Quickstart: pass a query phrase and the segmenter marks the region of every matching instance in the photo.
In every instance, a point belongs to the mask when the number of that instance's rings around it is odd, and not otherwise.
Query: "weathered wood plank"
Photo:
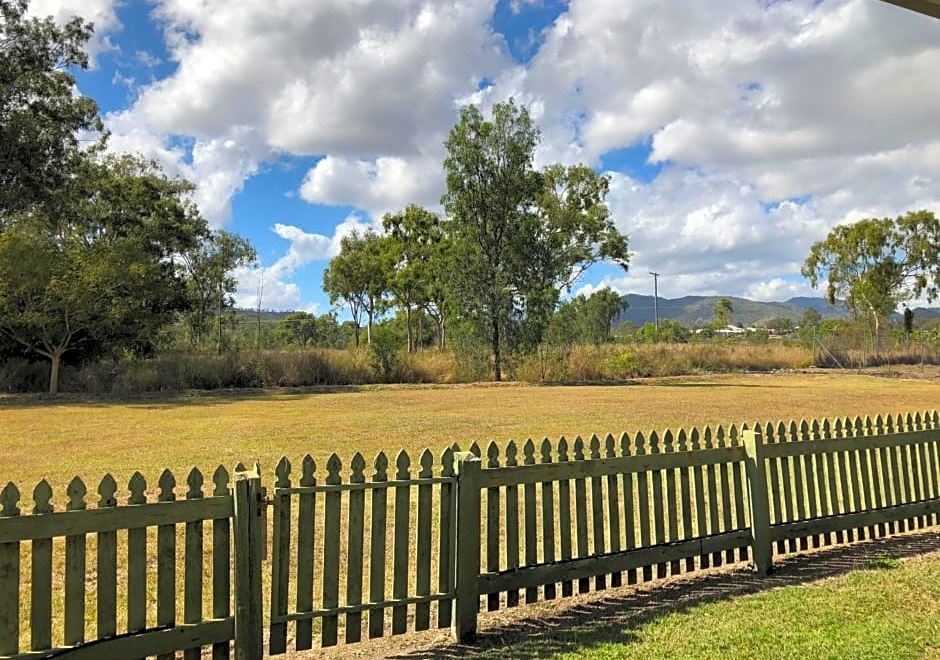
[[[704,477],[701,466],[693,465],[689,468],[692,473],[692,482],[694,493],[696,513],[695,517],[696,527],[696,536],[703,537],[708,535]],[[693,453],[697,454],[702,451],[700,432],[696,429],[691,429],[690,440]],[[699,568],[707,568],[710,564],[710,557],[704,554],[699,557]]]
[[[456,572],[456,593],[452,631],[453,638],[459,643],[473,642],[476,634],[480,595],[478,584],[478,577],[481,565],[480,548],[481,511],[480,498],[480,460],[472,454],[462,453],[457,455],[455,462],[459,480],[457,511]]]
[[[745,463],[747,471],[751,518],[751,526],[748,532],[751,541],[752,555],[757,571],[766,575],[772,570],[772,538],[770,532],[770,523],[766,481],[765,460],[763,454],[763,445],[759,426],[755,426],[755,430],[743,432],[743,443],[747,457]]]
[[[291,463],[286,457],[282,457],[275,466],[275,489],[273,499],[273,513],[272,520],[273,532],[272,547],[270,613],[272,622],[269,637],[269,654],[274,655],[286,653],[287,645],[287,624],[274,622],[276,618],[288,612],[288,584],[290,577],[291,515],[292,496],[280,490],[291,487]]]
[[[174,624],[176,620],[176,528],[174,524],[158,525],[157,539],[157,625],[163,625]],[[169,470],[164,470],[158,481],[159,488],[158,499],[162,502],[170,502],[175,501],[176,497],[174,490],[176,485],[176,479]],[[174,660],[174,654],[162,654],[157,660]]]
[[[746,464],[742,461],[734,465],[733,474],[733,482],[735,506],[735,522],[738,529],[749,527],[750,523],[746,507],[747,497],[745,489],[746,477]],[[741,447],[741,442],[737,426],[732,424],[727,431],[730,446]],[[750,545],[745,545],[738,549],[740,561],[748,561],[750,554]]]
[[[908,503],[890,507],[885,509],[842,514],[813,520],[799,521],[773,526],[770,531],[770,537],[776,540],[783,538],[793,538],[803,535],[823,533],[855,528],[916,517],[924,515],[934,515],[940,512],[940,500]]]
[[[577,550],[577,557],[582,558],[588,557],[590,553],[588,545],[588,527],[586,501],[587,501],[586,485],[583,477],[575,477],[575,515]],[[583,440],[579,436],[575,439],[573,450],[575,463],[585,463]],[[586,576],[578,579],[578,593],[587,593],[590,589],[590,581]]]
[[[488,571],[495,572],[499,570],[500,564],[500,489],[498,485],[493,485],[486,489],[486,566]],[[499,446],[494,442],[490,442],[487,448],[487,457],[486,468],[491,469],[499,468]],[[493,611],[498,610],[500,597],[498,593],[487,595],[487,611]]]
[[[655,564],[665,563],[691,556],[713,553],[736,547],[747,542],[748,530],[738,530],[713,537],[685,540],[662,546],[655,546],[559,561],[554,563],[516,569],[495,574],[484,574],[479,577],[478,583],[481,594],[515,588],[526,588],[552,582],[583,579],[593,575],[625,571]]]
[[[519,564],[520,551],[519,532],[519,497],[517,485],[507,484],[505,492],[506,540],[506,561],[507,569],[516,568]],[[510,440],[506,448],[506,467],[511,468],[517,467],[517,447],[515,441]],[[519,606],[519,590],[509,590],[506,596],[508,607]]]
[[[127,631],[132,632],[144,630],[147,626],[147,567],[148,561],[147,532],[145,528],[128,529],[127,539]],[[146,505],[146,481],[140,472],[135,472],[128,484],[130,495],[128,501],[128,506]]]
[[[535,481],[524,485],[523,490],[525,559],[525,565],[530,566],[538,564],[538,542],[536,512],[536,496]],[[535,464],[535,448],[532,440],[528,439],[523,447],[524,464],[528,466]],[[530,587],[525,590],[525,603],[532,603],[538,600],[538,588]]]
[[[653,544],[662,545],[667,542],[665,534],[665,514],[664,510],[665,496],[663,485],[663,470],[657,469],[652,472],[651,478],[652,486],[653,522]],[[661,454],[660,440],[656,431],[652,431],[649,436],[650,453],[656,455]],[[659,563],[656,567],[656,574],[658,578],[665,578],[667,574],[667,563]]]
[[[417,596],[426,596],[431,594],[431,511],[433,490],[431,485],[418,486],[418,504],[416,532],[416,567],[415,571]],[[415,606],[415,630],[426,630],[430,628],[430,603],[421,603]],[[419,459],[421,469],[419,473],[419,478],[428,478],[432,476],[433,456],[429,449],[425,449]],[[350,555],[354,551],[351,546]]]
[[[98,638],[115,635],[117,630],[117,535],[115,531],[97,533],[97,556],[96,577],[97,581],[96,598],[97,611],[96,622],[96,632]],[[109,473],[103,478],[98,487],[99,501],[98,508],[109,508],[117,506],[115,495],[118,485]]]
[[[65,585],[64,639],[66,645],[75,645],[84,642],[85,609],[86,547],[86,538],[84,534],[66,536]],[[69,500],[67,506],[68,511],[78,511],[86,508],[85,497],[87,489],[82,480],[76,477],[70,483],[67,489]],[[57,514],[49,514],[50,517]]]
[[[603,486],[604,478],[600,475],[591,477],[592,540],[593,540],[592,554],[602,554],[606,553],[605,542],[605,532]],[[595,433],[590,439],[590,456],[592,461],[600,460],[600,440]],[[606,575],[596,575],[595,580],[595,590],[602,590],[606,588]]]
[[[630,471],[622,474],[625,538],[626,550],[633,550],[637,548],[635,507],[634,476]],[[620,440],[621,456],[630,456],[631,451],[629,434],[623,433]],[[637,569],[628,569],[627,576],[627,584],[637,584]]]
[[[543,562],[548,563],[555,561],[554,500],[553,482],[543,482],[541,486],[542,516],[542,534]],[[545,437],[541,446],[541,463],[551,463],[551,442]],[[546,600],[550,600],[556,598],[556,585],[552,583],[544,585],[543,593]]]
[[[560,556],[562,560],[571,559],[572,555],[571,499],[570,488],[570,481],[566,479],[558,482]],[[558,443],[558,460],[560,464],[569,460],[568,453],[568,442],[563,436]],[[571,580],[562,582],[562,596],[567,597],[573,595],[573,584]]]
[[[638,498],[638,509],[640,533],[640,546],[645,548],[651,545],[650,522],[649,481],[648,474],[644,471],[636,474],[636,483]],[[636,457],[644,457],[646,453],[646,442],[645,437],[641,432],[635,435]],[[652,580],[652,566],[642,566],[643,581],[648,581]]]
[[[323,566],[321,575],[322,591],[321,603],[324,609],[336,608],[339,604],[340,539],[341,491],[334,491],[324,494],[324,517]],[[324,616],[321,625],[321,647],[336,646],[338,633],[338,615]],[[337,454],[333,453],[328,459],[326,467],[327,471],[326,484],[337,485],[342,481],[341,473],[342,464]]]
[[[686,540],[693,538],[693,514],[691,494],[689,470],[684,468],[679,468],[679,479],[680,497],[682,513],[682,538]],[[683,453],[689,451],[688,436],[685,429],[680,429],[678,433],[678,451]],[[687,557],[685,560],[685,570],[689,572],[693,571],[695,566],[695,557]]]
[[[371,509],[370,548],[370,602],[380,602],[385,600],[386,545],[387,537],[387,489],[378,487],[372,490]],[[385,615],[384,609],[377,608],[369,610],[369,638],[377,638],[383,636]],[[373,483],[380,485],[387,480],[388,460],[385,452],[379,452],[374,461]]]
[[[874,449],[899,447],[919,444],[930,440],[930,431],[908,431],[894,432],[890,430],[870,436],[854,437],[831,437],[826,434],[830,432],[821,432],[821,436],[816,436],[821,442],[800,443],[795,445],[787,443],[767,446],[768,458],[848,451],[864,449]],[[826,424],[832,424],[825,420]]]
[[[442,483],[439,488],[440,505],[439,510],[439,522],[438,589],[440,593],[452,593],[455,585],[454,566],[455,557],[454,553],[455,531],[455,503],[456,489],[452,483]],[[445,598],[438,603],[438,628],[446,628],[451,626],[453,601],[451,598]],[[454,475],[454,457],[452,449],[446,448],[441,455],[441,475],[449,477]]]
[[[714,535],[718,534],[720,530],[720,524],[718,494],[718,482],[717,471],[719,466],[715,464],[710,464],[706,466],[706,479],[709,519],[709,534]],[[706,450],[711,450],[715,448],[715,443],[710,426],[706,428],[704,434],[704,444]],[[711,557],[711,562],[713,566],[722,566],[722,552],[714,552]]]
[[[230,616],[231,586],[231,524],[228,518],[220,518],[212,521],[212,615],[214,619],[226,619]],[[228,471],[221,465],[213,472],[213,496],[218,497],[230,496]],[[227,640],[212,644],[212,660],[229,660],[231,644]]]
[[[347,542],[346,588],[346,604],[357,605],[362,603],[363,581],[365,491],[359,490],[349,492]],[[345,643],[353,643],[361,640],[362,630],[362,612],[348,613],[345,620]],[[349,479],[351,483],[365,483],[364,471],[366,467],[365,458],[357,451],[350,462],[351,473]],[[428,548],[421,545],[423,540],[419,526],[419,540],[418,553],[419,559],[418,570],[421,571],[421,552],[428,552]],[[427,535],[426,544],[430,545],[430,513],[428,509],[427,516]],[[429,571],[423,577],[429,582]],[[431,486],[421,486],[429,490]]]
[[[618,474],[609,474],[607,478],[607,505],[608,509],[607,516],[610,533],[609,537],[610,541],[609,548],[611,552],[619,552],[621,548],[621,534]],[[615,443],[613,435],[609,434],[605,438],[605,454],[607,458],[616,458]],[[610,583],[612,587],[620,587],[622,583],[622,576],[620,572],[615,572],[610,575]],[[550,559],[546,556],[546,562],[554,561],[554,556]]]
[[[313,610],[313,570],[316,521],[316,493],[303,493],[298,496],[297,536],[297,558],[295,608],[299,613]],[[295,630],[295,649],[306,650],[312,648],[312,623],[308,621],[298,621]],[[302,460],[299,484],[304,487],[316,486],[316,463],[308,453]]]
[[[731,463],[726,463],[722,466],[720,466],[718,475],[721,495],[720,508],[722,516],[722,531],[726,532],[735,529],[732,518],[733,509],[731,495],[731,487],[732,475],[735,465]],[[731,445],[725,436],[723,427],[720,426],[715,429],[715,444],[719,447],[726,447]],[[726,550],[725,557],[725,562],[730,563],[735,562],[734,549]]]
[[[203,588],[203,568],[204,552],[203,521],[186,522],[184,544],[184,624],[196,624],[202,620]],[[203,499],[204,477],[197,468],[193,468],[187,478],[188,490],[186,496],[188,500]],[[199,660],[202,656],[199,646],[184,648],[184,660]]]
[[[31,554],[30,634],[31,643],[30,648],[34,651],[48,650],[52,645],[52,539],[41,539],[32,541]],[[51,500],[53,493],[47,481],[43,479],[38,483],[33,492],[33,516],[47,515],[53,511]],[[0,593],[0,609],[7,600],[9,594]]]
[[[0,655],[16,655],[20,649],[19,610],[20,591],[20,542],[0,543]],[[7,520],[21,515],[18,505],[21,496],[18,488],[11,481],[0,492],[0,519]]]
[[[409,579],[410,514],[410,507],[411,495],[409,486],[400,486],[395,488],[395,517],[393,549],[393,597],[397,599],[405,598],[408,594]],[[407,606],[399,606],[392,609],[392,626],[391,630],[393,635],[405,633],[407,629]],[[400,480],[406,480],[410,478],[410,469],[411,459],[403,449],[396,458],[396,478]]]

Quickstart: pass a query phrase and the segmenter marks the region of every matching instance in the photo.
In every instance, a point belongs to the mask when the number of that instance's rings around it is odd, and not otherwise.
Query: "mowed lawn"
[[[409,386],[323,391],[273,391],[171,395],[123,399],[65,397],[53,400],[32,396],[0,397],[0,482],[15,481],[27,496],[35,482],[44,477],[59,491],[75,474],[84,477],[92,494],[102,475],[110,471],[122,487],[134,471],[139,469],[153,486],[162,468],[172,469],[182,487],[187,469],[197,465],[208,476],[217,465],[258,460],[267,474],[283,454],[296,462],[309,451],[322,469],[329,454],[336,451],[345,462],[358,450],[365,455],[369,467],[380,449],[395,455],[402,447],[412,453],[412,464],[417,470],[418,452],[428,446],[437,456],[447,444],[550,437],[643,431],[699,425],[916,411],[936,408],[940,402],[940,382],[892,379],[828,373],[820,374],[737,375],[662,380],[622,386],[527,386],[523,385]]]

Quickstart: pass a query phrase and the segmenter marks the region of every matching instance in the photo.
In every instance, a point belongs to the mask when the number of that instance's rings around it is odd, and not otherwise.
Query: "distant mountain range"
[[[686,326],[697,326],[709,323],[715,318],[713,310],[717,300],[722,297],[728,298],[733,306],[732,323],[740,326],[760,325],[772,319],[786,318],[798,323],[806,309],[815,309],[825,318],[845,318],[850,314],[842,302],[832,306],[823,298],[809,297],[795,297],[783,302],[761,302],[733,296],[688,296],[676,299],[658,298],[659,319],[673,319]],[[626,296],[629,306],[619,317],[618,322],[628,321],[641,325],[654,319],[654,296],[629,294]],[[940,308],[914,308],[915,319],[940,318]]]

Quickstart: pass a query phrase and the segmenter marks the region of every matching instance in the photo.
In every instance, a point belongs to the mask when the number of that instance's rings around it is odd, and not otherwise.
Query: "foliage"
[[[732,302],[728,299],[723,297],[718,299],[715,303],[713,310],[714,317],[713,324],[714,328],[724,328],[731,324],[731,320],[733,311]]]
[[[379,379],[383,382],[391,382],[399,361],[398,351],[401,344],[401,337],[394,330],[390,324],[385,323],[375,326],[370,347],[370,359],[373,370]]]
[[[128,156],[83,161],[66,188],[58,193],[58,213],[37,212],[16,218],[0,235],[0,330],[31,352],[37,353],[51,360],[50,391],[56,391],[60,360],[69,351],[76,359],[129,350],[138,355],[152,354],[157,334],[187,307],[184,279],[173,257],[197,245],[205,234],[205,223],[183,197],[188,190],[187,184],[168,179],[153,165]]]
[[[92,34],[92,25],[77,17],[58,27],[52,18],[28,18],[26,0],[10,0],[0,4],[0,155],[0,232],[13,214],[29,212],[37,206],[49,212],[56,204],[56,192],[67,185],[75,162],[83,157],[80,147],[79,132],[90,133],[103,130],[96,103],[90,98],[77,93],[74,77],[68,68],[87,68],[89,60],[83,48]]]
[[[854,223],[835,227],[825,239],[814,244],[801,270],[815,288],[826,280],[826,296],[830,304],[841,298],[855,315],[867,317],[871,325],[874,341],[877,346],[882,322],[903,302],[924,295],[929,302],[936,299],[940,290],[940,222],[932,212],[921,209],[896,218],[864,219]]]
[[[646,323],[632,336],[636,341],[646,343],[666,342],[667,343],[683,343],[688,342],[691,336],[690,330],[673,319],[660,319],[658,330],[654,323]]]
[[[348,342],[347,334],[342,325],[338,323],[335,315],[331,313],[318,316],[304,312],[292,312],[279,321],[274,330],[272,340],[275,345],[283,347],[292,346],[305,346],[327,348],[344,348]]]
[[[594,292],[589,297],[582,294],[561,304],[551,319],[544,336],[544,342],[553,345],[593,344],[598,345],[611,341],[612,323],[622,310],[627,306],[626,299],[609,288],[603,288]]]
[[[448,215],[448,232],[453,241],[454,259],[461,265],[454,273],[455,294],[462,315],[477,326],[479,334],[486,337],[493,357],[493,379],[502,379],[504,349],[516,342],[524,348],[537,346],[557,304],[561,288],[570,287],[590,264],[606,258],[625,266],[629,257],[626,239],[614,226],[605,204],[609,181],[586,167],[551,166],[540,172],[533,168],[534,153],[540,135],[526,108],[510,101],[494,105],[490,121],[475,106],[462,107],[459,122],[453,127],[446,142],[447,154],[444,164],[448,189],[441,200]]]
[[[323,287],[333,305],[342,302],[348,307],[355,328],[355,345],[359,346],[363,315],[367,318],[367,342],[371,343],[372,326],[377,315],[384,311],[387,303],[385,296],[388,284],[388,254],[385,250],[381,237],[371,229],[361,233],[355,230],[342,238],[340,252],[330,263],[323,275]]]

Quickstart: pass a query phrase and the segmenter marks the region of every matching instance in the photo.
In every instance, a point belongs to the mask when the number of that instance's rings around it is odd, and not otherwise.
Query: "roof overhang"
[[[940,0],[883,0],[883,1],[920,13],[940,19]]]

